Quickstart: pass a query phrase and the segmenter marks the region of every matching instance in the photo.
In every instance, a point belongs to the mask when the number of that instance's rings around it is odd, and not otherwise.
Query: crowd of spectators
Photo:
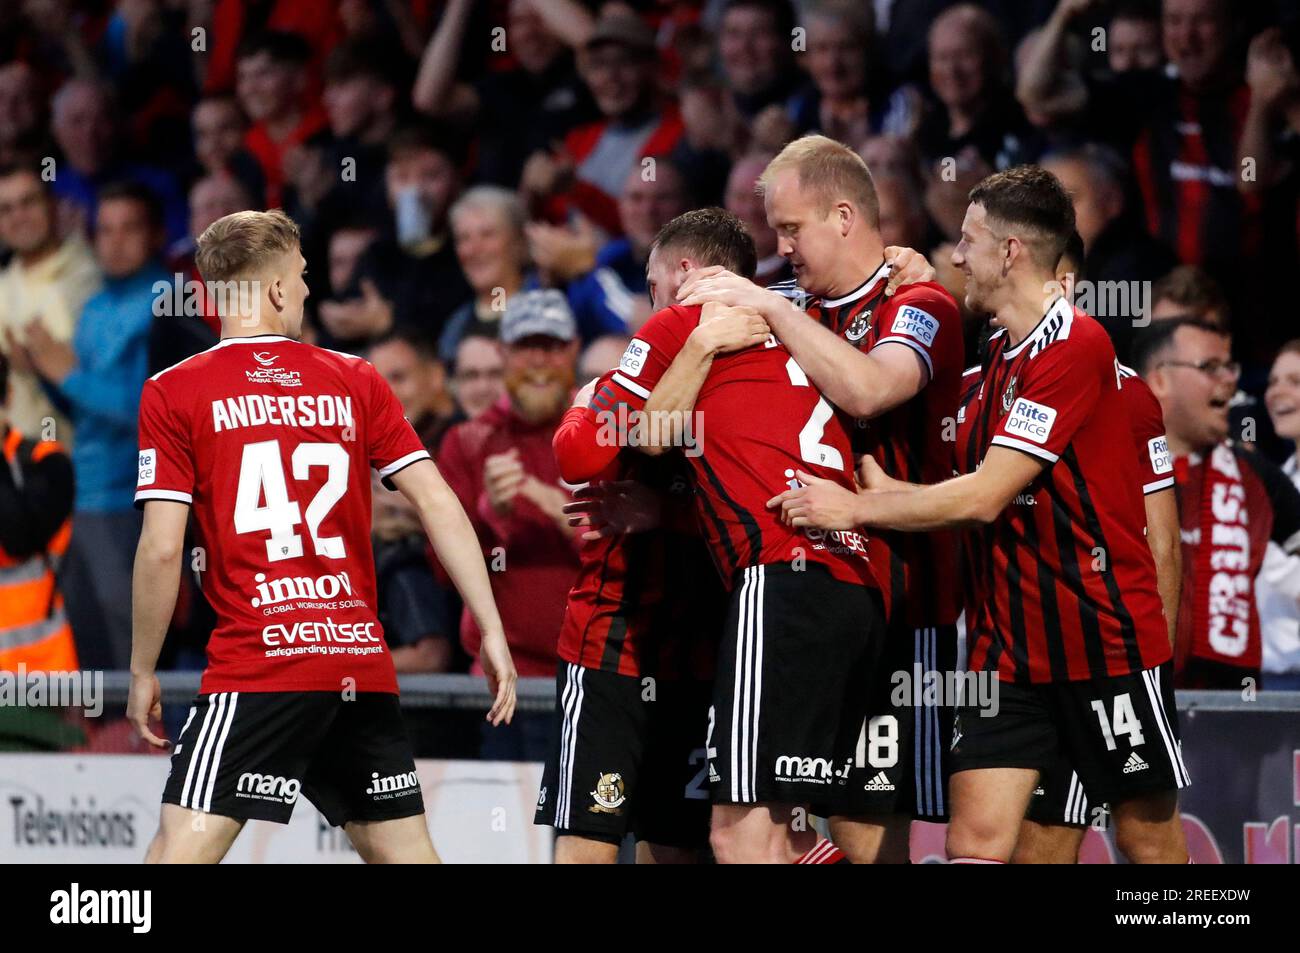
[[[885,241],[923,251],[960,302],[962,276],[949,263],[971,187],[991,171],[1040,161],[1073,191],[1083,252],[1075,282],[1094,296],[1082,304],[1111,330],[1120,359],[1131,360],[1148,321],[1190,317],[1230,335],[1232,360],[1188,372],[1231,383],[1234,441],[1255,446],[1299,482],[1292,442],[1300,432],[1300,357],[1294,313],[1280,289],[1297,267],[1300,169],[1300,6],[1292,2],[1013,0],[639,0],[17,0],[0,5],[0,343],[11,373],[6,419],[14,429],[68,446],[77,480],[72,539],[61,581],[83,665],[123,668],[128,660],[137,400],[145,377],[214,343],[217,329],[193,264],[194,236],[236,209],[282,207],[301,225],[309,269],[308,338],[324,346],[366,355],[388,380],[479,531],[520,674],[547,676],[579,544],[559,510],[567,496],[550,453],[550,431],[579,383],[610,368],[649,311],[644,266],[656,230],[685,209],[721,204],[743,219],[757,245],[761,282],[791,278],[753,185],[771,155],[796,136],[818,131],[852,145],[874,171]],[[431,556],[415,516],[395,493],[375,492],[374,541],[383,621],[400,671],[472,670],[477,636]],[[1300,679],[1300,643],[1293,561],[1272,551],[1261,581],[1265,670]],[[177,609],[172,664],[200,665],[208,617],[193,585]],[[1169,401],[1189,390],[1173,380]]]

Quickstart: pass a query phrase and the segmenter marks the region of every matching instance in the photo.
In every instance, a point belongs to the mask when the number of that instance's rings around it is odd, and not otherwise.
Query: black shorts
[[[1110,810],[1108,804],[1090,802],[1082,783],[1067,759],[1063,757],[1041,773],[1039,786],[1034,790],[1025,818],[1041,824],[1105,830],[1109,827]]]
[[[706,682],[647,679],[561,662],[557,674],[559,738],[547,760],[534,822],[555,827],[560,832],[618,844],[630,831],[638,840],[669,847],[704,848],[709,836],[709,804],[704,753],[711,685]]]
[[[721,643],[709,728],[709,783],[714,804],[805,803],[823,800],[845,783],[868,704],[861,686],[871,683],[883,646],[884,626],[879,593],[873,588],[838,580],[817,563],[800,570],[783,563],[745,568],[742,582],[733,592]]]
[[[999,682],[995,713],[984,712],[976,705],[966,704],[958,711],[950,771],[1005,767],[1028,768],[1048,773],[1062,757],[1070,765],[1094,800],[1116,803],[1152,792],[1177,790],[1190,783],[1179,749],[1178,726],[1170,663],[1132,674],[1081,681],[1028,685]]]
[[[240,820],[258,819],[288,824],[300,794],[314,804],[332,825],[419,816],[425,809],[413,758],[395,693],[363,692],[346,701],[340,692],[227,692],[197,696],[178,739],[162,802]]]
[[[958,652],[957,627],[889,628],[883,658],[868,689],[868,714],[861,724],[846,785],[837,788],[834,799],[814,806],[819,815],[905,815],[937,823],[947,821],[947,761],[953,730]]]

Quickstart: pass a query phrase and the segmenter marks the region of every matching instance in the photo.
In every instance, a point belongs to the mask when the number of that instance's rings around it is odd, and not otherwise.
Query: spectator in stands
[[[255,208],[255,199],[243,182],[227,171],[221,170],[197,179],[189,190],[189,233],[185,239],[170,246],[167,252],[168,264],[177,266],[175,270],[191,270],[194,265],[195,244],[198,236],[212,223],[228,214]]]
[[[611,235],[621,234],[618,204],[625,183],[646,157],[670,154],[682,136],[683,126],[676,104],[661,101],[656,88],[657,54],[652,31],[638,16],[616,11],[598,20],[578,59],[581,73],[602,118],[569,131],[559,154],[541,150],[529,157],[519,184],[528,203],[556,222],[577,211]]]
[[[794,97],[803,83],[792,54],[792,41],[795,22],[794,12],[788,0],[727,0],[717,26],[719,65],[741,115],[754,122],[767,107],[776,107],[776,113],[793,119]]]
[[[201,174],[212,175],[223,173],[231,175],[240,181],[252,199],[255,209],[264,207],[264,180],[260,165],[243,147],[248,127],[247,121],[234,96],[220,95],[203,98],[191,110],[191,124],[195,158]]]
[[[173,244],[167,251],[166,264],[174,279],[195,293],[198,304],[161,315],[154,321],[149,340],[149,372],[151,376],[215,345],[220,337],[220,322],[215,302],[210,299],[195,262],[196,240],[208,226],[225,215],[255,207],[253,198],[242,182],[225,170],[197,180],[190,190],[190,236],[185,241]]]
[[[1201,269],[1187,265],[1181,265],[1171,270],[1154,285],[1152,292],[1152,319],[1157,321],[1180,317],[1190,317],[1228,331],[1228,302],[1219,284]]]
[[[668,221],[692,207],[687,185],[672,162],[659,156],[653,159],[653,165],[639,166],[628,173],[618,205],[623,237],[613,239],[600,249],[592,270],[569,284],[568,295],[583,340],[589,341],[600,335],[634,332],[649,316],[645,270],[651,244],[659,231]]]
[[[528,274],[528,252],[523,205],[512,191],[496,186],[485,185],[468,189],[452,206],[450,212],[451,231],[457,257],[463,273],[474,292],[474,298],[457,309],[448,320],[438,341],[438,355],[449,364],[453,361],[460,341],[467,335],[497,336],[501,318],[510,297],[527,287],[536,287],[536,279]]]
[[[1176,684],[1185,688],[1241,690],[1247,677],[1258,683],[1262,658],[1261,628],[1254,589],[1271,540],[1289,557],[1300,553],[1300,492],[1275,463],[1229,439],[1229,406],[1241,367],[1231,359],[1231,338],[1219,326],[1186,318],[1156,322],[1137,340],[1137,368],[1161,404],[1178,490],[1183,542],[1183,582],[1175,658]]]
[[[66,81],[52,99],[52,130],[61,155],[53,181],[54,194],[68,203],[77,215],[81,228],[96,220],[97,193],[104,185],[123,181],[138,182],[155,194],[162,205],[167,239],[173,241],[184,238],[188,222],[185,200],[173,174],[157,167],[132,161],[122,156],[120,124],[113,87],[91,80],[75,78]]]
[[[245,40],[238,52],[236,89],[240,105],[253,123],[245,135],[244,145],[257,161],[264,177],[267,207],[281,207],[287,154],[327,127],[327,116],[319,102],[309,100],[308,93],[311,48],[305,39],[296,33],[271,30]]]
[[[578,360],[577,381],[581,384],[592,381],[618,365],[630,341],[630,337],[623,335],[605,335],[594,340],[584,348]]]
[[[1106,33],[1106,49],[1108,66],[1113,73],[1156,69],[1163,63],[1164,53],[1162,44],[1159,0],[1124,0],[1114,7]]]
[[[888,93],[874,86],[868,70],[874,41],[873,18],[869,5],[852,6],[827,4],[811,6],[803,21],[807,31],[807,53],[803,60],[813,86],[796,97],[794,123],[799,133],[817,132],[842,142],[854,143],[885,130],[890,104]],[[901,98],[889,120],[900,129],[904,118]]]
[[[328,134],[298,149],[287,159],[286,178],[292,186],[292,206],[298,218],[313,225],[309,232],[329,232],[341,222],[363,215],[379,220],[386,211],[384,172],[387,144],[398,123],[398,108],[401,101],[399,70],[401,64],[393,62],[391,50],[368,38],[346,41],[330,53],[326,63],[323,103],[328,117]],[[313,246],[320,244],[312,233]]]
[[[366,322],[369,316],[366,308],[355,307],[355,301],[342,301],[339,296],[356,287],[355,277],[360,263],[370,246],[379,237],[378,229],[362,218],[341,222],[327,236],[327,273],[328,285],[316,310],[320,331],[318,344],[335,349],[355,350],[364,346],[371,338],[371,332]]]
[[[971,147],[992,170],[1001,170],[1033,158],[1032,132],[1006,83],[1007,55],[1001,28],[993,15],[972,3],[964,3],[947,9],[934,20],[928,37],[928,76],[934,100],[922,118],[916,136],[922,159],[930,166]]]
[[[91,250],[78,232],[61,239],[56,227],[56,204],[48,185],[32,166],[18,165],[0,168],[0,244],[12,250],[12,258],[0,273],[0,352],[11,353],[30,325],[39,324],[53,341],[70,342],[85,302],[100,288],[102,277]],[[33,437],[48,440],[58,439],[71,446],[73,434],[69,421],[59,412],[41,386],[39,376],[20,359],[10,370],[9,421],[15,428]]]
[[[1288,557],[1280,546],[1270,541],[1256,586],[1262,633],[1262,669],[1265,688],[1300,692],[1300,595],[1300,559]],[[1265,400],[1276,434],[1292,443],[1293,451],[1282,466],[1283,473],[1300,489],[1300,460],[1294,450],[1295,441],[1300,440],[1300,339],[1292,339],[1281,348],[1271,370]]]
[[[366,338],[375,338],[395,327],[413,327],[436,340],[449,316],[474,295],[459,266],[449,232],[448,211],[462,185],[452,149],[430,126],[416,125],[397,130],[389,141],[385,178],[386,196],[393,223],[392,231],[373,242],[358,263],[352,286],[333,290],[353,312],[351,325],[364,330]]]
[[[736,160],[727,181],[724,207],[740,219],[754,242],[758,257],[758,263],[754,281],[765,286],[792,278],[793,272],[788,260],[777,252],[777,234],[768,224],[764,201],[755,188],[758,180],[773,155],[769,153],[753,153]]]
[[[1164,49],[1172,71],[1131,70],[1099,78],[1082,76],[1087,89],[1084,128],[1132,157],[1148,229],[1173,249],[1182,263],[1206,266],[1222,280],[1234,273],[1237,264],[1261,253],[1262,243],[1259,196],[1252,195],[1238,168],[1238,140],[1245,123],[1250,97],[1228,53],[1232,29],[1227,0],[1163,0],[1162,24]],[[1034,55],[1027,60],[1017,82],[1017,96],[1032,111],[1063,82],[1078,82],[1080,77],[1063,68],[1061,53],[1069,27],[1086,5],[1077,0],[1061,0],[1044,28]]]
[[[479,143],[476,176],[477,180],[512,188],[518,185],[526,158],[535,152],[549,149],[576,125],[597,119],[595,107],[577,72],[571,50],[584,47],[595,24],[590,12],[573,0],[515,0],[509,4],[506,33],[516,66],[505,70],[489,70],[475,83],[456,78],[465,36],[472,19],[474,0],[450,0],[424,53],[411,95],[413,107],[433,118],[472,125]]]
[[[0,163],[35,162],[39,157],[52,154],[47,145],[46,103],[41,94],[37,77],[29,65],[15,61],[0,66]]]
[[[505,393],[504,374],[504,360],[498,340],[478,335],[470,335],[462,338],[456,352],[451,388],[461,412],[469,419],[475,419],[499,402]]]
[[[87,301],[70,346],[54,338],[39,322],[28,325],[16,354],[40,376],[55,400],[69,415],[79,436],[72,453],[78,491],[72,537],[64,579],[65,596],[82,663],[89,667],[127,668],[131,649],[130,573],[141,519],[133,504],[137,470],[137,419],[140,394],[148,371],[148,338],[154,317],[155,284],[172,285],[159,260],[164,235],[161,209],[155,196],[139,184],[127,183],[107,186],[101,191],[94,235],[96,256],[105,277],[104,289]]]
[[[427,338],[408,330],[396,332],[372,344],[365,355],[389,384],[402,406],[404,414],[430,453],[435,455],[445,433],[449,427],[463,419],[448,388],[447,372]]]
[[[577,541],[561,508],[571,499],[561,483],[551,444],[554,430],[572,398],[578,345],[577,326],[562,293],[554,290],[522,292],[509,301],[500,332],[505,355],[507,397],[476,418],[450,429],[438,455],[439,466],[473,522],[490,565],[494,592],[520,676],[544,676],[554,671],[556,643],[568,592],[577,571]],[[534,760],[543,756],[551,717],[517,717],[511,731],[485,733],[483,756],[503,760]],[[462,616],[461,637],[465,650],[476,659],[472,672],[480,671],[477,661],[479,634],[468,612]]]
[[[0,490],[0,671],[13,672],[22,664],[29,671],[75,671],[79,668],[74,641],[55,576],[68,545],[74,494],[73,468],[61,445],[24,432],[12,424],[7,415],[8,361],[0,354]]]
[[[1148,316],[1140,312],[1140,304],[1147,303],[1138,290],[1168,273],[1178,263],[1171,249],[1147,232],[1137,217],[1127,212],[1125,204],[1126,171],[1122,159],[1109,147],[1095,144],[1048,154],[1041,164],[1059,178],[1073,199],[1077,229],[1083,241],[1085,252],[1085,266],[1093,286],[1108,287],[1101,283],[1128,282],[1122,301],[1129,304],[1126,313],[1109,313],[1104,296],[1097,295],[1088,311],[1105,326],[1121,359],[1126,361],[1135,328],[1144,325]]]
[[[887,173],[873,176],[879,207],[879,233],[886,246],[897,246],[906,248],[921,249],[928,247],[928,225],[921,196],[917,188],[913,177]]]
[[[447,670],[453,658],[460,606],[452,590],[436,578],[426,554],[428,541],[416,510],[403,495],[382,489],[376,480],[373,496],[373,538],[381,620],[398,672],[435,672]],[[427,448],[434,453],[447,429],[457,418],[456,407],[446,386],[446,373],[427,340],[409,332],[398,332],[371,345],[366,356],[392,388],[406,416]]]
[[[1135,217],[1125,213],[1125,187],[1128,176],[1123,159],[1110,148],[1094,144],[1051,153],[1042,160],[1042,165],[1058,177],[1072,196],[1078,229],[1084,243],[1088,271],[1094,280],[1153,281],[1168,273],[1178,262],[1169,247],[1148,234]]]
[[[683,123],[683,134],[671,154],[672,161],[692,184],[692,190],[702,204],[719,204],[732,166],[733,157],[751,140],[749,125],[739,113],[729,92],[719,79],[711,73],[692,74],[685,77],[678,91],[679,105]]]

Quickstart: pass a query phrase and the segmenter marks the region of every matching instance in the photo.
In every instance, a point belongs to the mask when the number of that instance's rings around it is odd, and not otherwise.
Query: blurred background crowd
[[[1220,360],[1168,360],[1181,338],[1145,350],[1191,371],[1165,405],[1167,426],[1198,442],[1201,390],[1228,387],[1234,440],[1251,444],[1297,481],[1293,440],[1300,432],[1300,353],[1295,308],[1283,292],[1297,265],[1300,134],[1300,2],[992,0],[806,0],[11,0],[0,4],[0,345],[8,380],[6,458],[0,481],[0,667],[12,667],[5,630],[63,634],[43,664],[125,669],[129,656],[137,401],[145,377],[215,343],[218,327],[193,264],[194,238],[221,215],[281,206],[301,224],[309,268],[308,335],[319,345],[366,355],[389,381],[479,530],[520,675],[550,677],[566,593],[576,574],[578,542],[560,508],[568,500],[550,451],[551,432],[578,384],[612,367],[649,310],[643,265],[656,230],[685,209],[722,204],[750,227],[764,284],[791,277],[753,186],[769,158],[794,137],[816,131],[853,145],[874,172],[885,243],[922,250],[960,302],[962,275],[949,264],[971,187],[990,171],[1040,161],[1074,193],[1081,242],[1074,282],[1094,296],[1079,302],[1111,330],[1120,359],[1130,359],[1148,320],[1193,319],[1179,335],[1209,334],[1232,353]],[[472,671],[477,638],[403,498],[378,491],[373,528],[382,620],[400,672]],[[1267,481],[1275,558],[1260,578],[1262,660],[1249,671],[1281,687],[1300,686],[1298,628],[1290,495]],[[200,668],[211,615],[192,579],[178,606],[166,653],[172,668]],[[67,450],[16,466],[23,440],[57,440]],[[63,605],[41,573],[57,564]]]

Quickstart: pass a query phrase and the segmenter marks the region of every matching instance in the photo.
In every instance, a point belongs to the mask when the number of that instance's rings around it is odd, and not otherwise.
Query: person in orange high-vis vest
[[[56,569],[69,543],[74,492],[73,468],[67,454],[58,442],[29,439],[9,425],[0,403],[0,434],[4,465],[0,466],[0,671],[16,671],[21,663],[27,671],[70,671],[78,668],[75,646],[56,581]],[[0,354],[0,399],[7,396],[7,362]]]

